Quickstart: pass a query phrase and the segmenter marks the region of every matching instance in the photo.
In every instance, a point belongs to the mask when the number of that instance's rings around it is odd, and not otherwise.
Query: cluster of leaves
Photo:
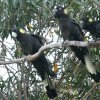
[[[97,6],[90,0],[0,0],[0,43],[1,47],[0,52],[0,60],[6,60],[7,56],[9,59],[13,59],[16,57],[22,57],[23,55],[20,48],[19,47],[18,43],[16,41],[14,46],[7,49],[5,44],[4,46],[4,42],[7,37],[8,39],[12,29],[12,28],[17,27],[24,27],[30,23],[32,24],[33,28],[30,32],[36,34],[37,34],[44,38],[46,43],[48,43],[48,37],[52,38],[51,39],[51,42],[55,41],[58,42],[62,41],[62,39],[60,36],[60,32],[58,29],[58,24],[53,17],[53,11],[56,5],[66,6],[71,17],[74,18],[80,25],[80,21],[84,16],[88,16],[96,20],[100,19],[100,12]],[[51,65],[51,67],[54,63],[58,63],[59,70],[57,74],[58,74],[57,80],[58,80],[57,86],[58,96],[55,100],[77,100],[79,99],[92,87],[93,83],[88,73],[85,68],[78,60],[74,55],[72,51],[71,52],[69,48],[60,49],[54,49],[47,51],[46,52],[47,57],[53,58],[53,60],[50,59]],[[2,66],[6,68],[8,75],[8,77],[5,81],[2,76],[0,79],[0,91],[6,95],[9,99],[10,100],[48,100],[48,98],[46,94],[42,91],[44,86],[40,84],[41,80],[38,76],[36,70],[31,65],[24,62],[21,64],[17,63],[19,64],[8,65]],[[94,62],[95,66],[99,67],[100,65],[100,48],[94,48],[94,47],[90,49],[90,53]],[[97,88],[89,95],[88,95],[87,99],[92,100],[99,100],[100,96],[99,91]],[[62,77],[62,79],[59,83],[59,78],[60,80]],[[15,44],[17,49],[15,50]],[[0,100],[3,100],[1,96]],[[10,57],[7,55],[9,53]]]

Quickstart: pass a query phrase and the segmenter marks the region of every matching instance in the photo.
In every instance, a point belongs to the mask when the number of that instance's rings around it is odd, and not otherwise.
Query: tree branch
[[[0,61],[0,65],[3,65],[16,63],[20,63],[25,60],[25,57],[17,59],[15,59],[8,61]]]
[[[88,96],[96,87],[98,85],[100,85],[100,83],[95,83],[91,89],[87,92],[85,94],[80,100],[84,100],[84,98]]]
[[[8,99],[5,94],[3,94],[0,90],[0,94],[1,96],[4,100],[8,100]]]
[[[64,47],[71,46],[76,46],[80,47],[93,46],[100,46],[100,41],[92,41],[88,42],[78,41],[69,41],[67,40],[63,43],[64,42],[60,43],[53,43],[45,45],[40,48],[38,52],[32,55],[29,55],[22,58],[10,60],[11,61],[0,61],[0,65],[10,64],[17,63],[21,63],[23,61],[27,60],[28,61],[32,61],[38,58],[42,52],[48,49],[57,48],[63,47],[66,46]]]

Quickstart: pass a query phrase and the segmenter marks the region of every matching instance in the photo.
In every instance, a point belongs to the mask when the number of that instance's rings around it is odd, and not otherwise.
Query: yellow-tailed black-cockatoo
[[[98,39],[100,39],[100,20],[96,21],[94,21],[90,18],[88,17],[84,17],[82,20],[82,28],[87,31],[89,31],[91,35],[92,35],[95,40]]]
[[[67,40],[71,41],[69,40],[83,41],[83,34],[82,30],[79,25],[74,21],[76,20],[71,19],[67,12],[66,8],[59,6],[58,6],[55,11],[54,17],[57,19],[58,19],[59,23],[59,25],[63,39],[65,40],[63,41]],[[96,69],[92,63],[90,58],[89,56],[89,52],[87,48],[88,47],[80,47],[74,46],[70,46],[70,47],[75,54],[78,59],[81,60],[81,61],[86,67],[88,71],[91,75],[91,76],[94,80],[95,82],[99,82],[100,80],[100,74]]]
[[[12,36],[16,38],[19,42],[21,46],[23,54],[26,55],[32,55],[36,53],[37,51],[38,53],[38,51],[43,44],[41,39],[38,35],[28,34],[27,33],[24,29],[18,28],[16,28],[12,30]],[[52,71],[44,54],[43,52],[36,60],[32,61],[31,62],[36,69],[40,76],[41,76],[42,80],[46,82],[46,84],[47,84],[45,88],[46,88],[46,91],[49,98],[52,99],[55,97],[57,97],[57,93],[53,83],[52,82],[50,78],[50,77],[54,77],[56,76],[55,72]]]

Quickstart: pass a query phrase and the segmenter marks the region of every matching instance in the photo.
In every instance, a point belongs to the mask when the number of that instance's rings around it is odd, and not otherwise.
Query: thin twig
[[[56,88],[58,88],[62,80],[63,80],[66,73],[66,71],[62,73],[61,77],[58,82],[56,86]]]
[[[0,91],[0,93],[1,97],[5,100],[9,100],[8,99],[5,94]]]
[[[88,96],[96,87],[98,85],[100,85],[100,81],[99,83],[95,83],[91,89],[87,92],[85,94],[80,100],[84,100],[84,98]]]

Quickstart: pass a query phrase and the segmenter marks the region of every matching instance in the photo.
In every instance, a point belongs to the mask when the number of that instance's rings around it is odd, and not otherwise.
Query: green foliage
[[[0,0],[0,43],[1,47],[0,52],[0,60],[6,60],[7,58],[12,59],[19,58],[23,56],[18,44],[15,40],[15,44],[14,47],[4,48],[8,45],[2,45],[5,44],[1,41],[5,41],[9,36],[13,27],[24,27],[30,23],[34,26],[33,27],[30,31],[32,33],[37,34],[43,37],[44,42],[48,43],[55,41],[58,42],[62,41],[62,39],[60,35],[60,31],[58,29],[58,24],[53,17],[53,10],[56,5],[64,5],[66,6],[71,17],[74,18],[80,25],[80,21],[84,16],[88,16],[96,20],[100,19],[100,9],[91,1],[93,0]],[[92,88],[94,82],[92,81],[91,80],[90,76],[83,65],[77,59],[69,48],[65,48],[64,50],[61,48],[53,49],[46,51],[45,55],[46,54],[49,59],[49,55],[50,57],[50,62],[53,67],[53,63],[57,62],[58,64],[59,70],[57,74],[57,80],[59,81],[61,77],[62,76],[63,76],[62,81],[57,85],[58,97],[54,99],[57,100],[79,100],[84,96],[87,91]],[[33,66],[31,67],[30,63],[23,62],[21,63],[10,65],[5,65],[4,67],[7,71],[8,78],[5,80],[2,78],[0,78],[0,91],[4,93],[9,99],[10,100],[49,100],[47,96],[43,90],[43,85],[40,84],[41,80]],[[90,54],[93,62],[98,69],[100,69],[100,47],[90,47]],[[91,100],[99,100],[100,98],[100,91],[97,86],[86,98],[86,99]],[[52,40],[48,42],[48,37]],[[1,96],[0,100],[3,100]],[[19,47],[15,47],[15,45]],[[12,49],[10,48],[16,48]]]

